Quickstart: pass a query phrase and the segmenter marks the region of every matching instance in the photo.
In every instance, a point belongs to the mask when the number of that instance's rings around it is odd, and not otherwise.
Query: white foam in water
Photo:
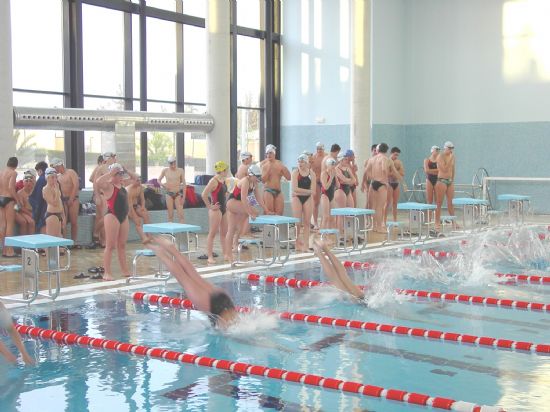
[[[318,309],[332,306],[336,300],[348,300],[350,295],[332,286],[320,286],[314,288],[308,289],[297,295],[293,302],[294,310],[303,310]]]
[[[279,320],[276,314],[268,314],[264,312],[256,310],[243,314],[239,314],[237,321],[229,326],[224,332],[225,334],[238,336],[257,335],[278,328]]]

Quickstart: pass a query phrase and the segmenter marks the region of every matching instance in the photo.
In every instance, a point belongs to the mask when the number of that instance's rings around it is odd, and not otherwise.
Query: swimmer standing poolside
[[[315,239],[313,244],[314,252],[319,259],[325,275],[333,286],[343,291],[348,293],[358,300],[364,300],[365,296],[358,286],[353,283],[349,277],[343,265],[331,251],[325,242],[318,239]]]
[[[129,224],[128,217],[129,207],[127,191],[121,182],[128,176],[136,180],[136,175],[127,171],[119,163],[114,163],[109,166],[109,172],[98,178],[96,182],[98,187],[102,192],[106,200],[106,207],[107,211],[104,217],[104,223],[106,239],[106,244],[103,257],[104,263],[105,273],[102,278],[107,281],[113,281],[111,263],[112,253],[116,248],[120,267],[124,277],[130,277],[130,271],[126,259],[126,244],[128,240]]]
[[[173,243],[166,239],[160,238],[155,238],[148,243],[150,248],[155,251],[156,255],[165,265],[184,290],[196,309],[208,313],[211,324],[220,328],[226,328],[237,320],[238,315],[233,302],[226,292],[222,289],[214,286],[200,276],[189,260],[178,251]]]
[[[315,173],[316,179],[316,190],[313,196],[313,204],[312,221],[314,226],[313,229],[318,231],[319,225],[318,219],[319,217],[319,208],[321,197],[321,175],[323,159],[327,156],[324,150],[324,144],[321,142],[316,142],[316,151],[313,155],[312,158],[311,170]]]
[[[13,342],[21,354],[22,358],[26,365],[34,365],[34,360],[30,357],[23,344],[20,336],[18,332],[15,328],[11,317],[4,305],[0,301],[0,329],[4,329],[10,336]],[[0,354],[4,356],[7,361],[11,363],[16,363],[17,359],[5,345],[4,343],[0,341]]]
[[[45,219],[46,225],[46,234],[58,237],[62,237],[62,228],[65,218],[63,205],[61,197],[61,192],[57,177],[57,173],[54,168],[48,167],[45,172],[46,180],[46,185],[42,190],[43,197],[47,204]]]
[[[15,256],[12,247],[4,247],[4,241],[5,237],[13,236],[15,223],[15,206],[17,201],[16,186],[16,178],[17,174],[16,169],[18,165],[18,159],[15,157],[10,157],[7,162],[7,166],[5,170],[0,171],[0,241],[2,248],[2,256],[7,257],[11,257]]]
[[[428,204],[432,204],[435,198],[435,187],[437,183],[438,170],[437,165],[437,158],[440,152],[440,147],[435,145],[431,147],[430,156],[424,160],[424,169],[426,176],[426,201]],[[428,209],[427,219],[429,223],[431,221],[430,216],[430,212]]]
[[[438,155],[437,160],[438,175],[437,182],[435,186],[436,201],[435,222],[435,229],[437,233],[440,229],[441,222],[440,221],[442,204],[446,195],[447,198],[447,207],[449,215],[454,216],[454,208],[452,203],[454,195],[455,160],[455,157],[453,153],[454,145],[452,142],[448,141],[444,145],[444,151]]]
[[[289,171],[283,163],[275,158],[276,154],[276,147],[272,145],[267,145],[265,148],[265,154],[266,158],[260,164],[262,175],[262,181],[264,184],[264,190],[263,197],[266,208],[266,210],[280,216],[284,214],[284,197],[281,191],[281,178],[283,177],[290,181],[291,179],[291,175]]]
[[[163,169],[158,179],[158,183],[167,191],[165,196],[169,222],[173,221],[174,213],[174,209],[176,207],[179,223],[184,223],[184,215],[183,206],[185,202],[186,190],[185,172],[183,168],[178,168],[176,164],[176,158],[173,156],[169,156],[167,160],[169,167]],[[166,182],[162,183],[163,178],[166,178]]]

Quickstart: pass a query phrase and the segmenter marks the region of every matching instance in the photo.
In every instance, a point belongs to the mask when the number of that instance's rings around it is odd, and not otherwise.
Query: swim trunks
[[[453,180],[452,179],[444,178],[438,178],[437,180],[442,183],[446,185],[448,188],[453,182]]]
[[[0,196],[0,208],[4,208],[6,206],[11,202],[15,200],[11,197],[4,196]]]

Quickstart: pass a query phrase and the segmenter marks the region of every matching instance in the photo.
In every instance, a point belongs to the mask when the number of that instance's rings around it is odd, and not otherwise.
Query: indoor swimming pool
[[[430,396],[428,404],[438,397],[455,400],[453,410],[468,410],[469,404],[497,406],[481,410],[529,411],[544,410],[550,402],[550,353],[550,284],[539,278],[518,278],[510,274],[550,276],[548,267],[550,243],[546,226],[485,232],[414,247],[398,245],[371,253],[341,257],[342,261],[368,262],[368,265],[350,264],[347,272],[357,285],[365,286],[366,302],[354,302],[331,286],[289,287],[266,281],[266,275],[304,280],[325,280],[317,261],[253,272],[260,277],[250,277],[251,270],[212,279],[230,293],[237,305],[253,309],[225,333],[212,329],[205,313],[148,302],[135,292],[182,297],[178,284],[120,290],[65,301],[14,308],[11,314],[19,324],[158,348],[205,357],[262,366],[324,377],[338,379],[382,388],[378,396],[368,396],[265,377],[226,372],[218,368],[159,360],[151,357],[82,345],[60,345],[48,339],[24,338],[27,349],[38,360],[35,368],[12,367],[0,362],[0,410],[95,411],[105,407],[113,411],[255,411],[402,411],[435,409],[409,402],[414,397],[398,391]],[[444,292],[420,299],[402,290]],[[339,322],[307,318],[289,313],[344,319]],[[305,286],[306,282],[292,282],[291,286]]]

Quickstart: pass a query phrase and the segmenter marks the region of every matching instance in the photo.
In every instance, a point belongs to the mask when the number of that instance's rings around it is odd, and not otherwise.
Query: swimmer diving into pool
[[[363,301],[365,296],[362,290],[351,281],[343,265],[331,251],[325,242],[324,242],[319,239],[315,239],[313,245],[314,252],[319,259],[324,272],[326,276],[334,287],[348,293],[357,299]]]
[[[184,290],[192,302],[196,309],[208,313],[212,325],[224,329],[234,323],[237,319],[238,315],[233,302],[226,292],[223,289],[216,287],[201,277],[187,257],[182,255],[171,241],[157,237],[148,242],[149,246],[156,254],[158,258],[162,261]]]
[[[18,332],[15,328],[13,324],[11,316],[5,307],[0,301],[0,328],[4,329],[10,336],[13,342],[22,355],[22,358],[26,365],[34,365],[34,360],[30,357],[23,344],[20,336]],[[17,359],[15,355],[8,349],[4,343],[0,341],[0,354],[3,355],[6,360],[11,363],[15,363]]]

